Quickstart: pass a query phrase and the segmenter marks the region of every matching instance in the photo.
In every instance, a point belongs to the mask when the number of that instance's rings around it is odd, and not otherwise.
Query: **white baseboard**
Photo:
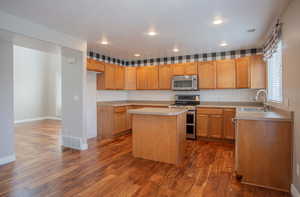
[[[61,118],[57,117],[38,117],[36,118],[28,119],[18,120],[14,121],[15,124],[22,123],[31,122],[43,120],[61,120]]]
[[[62,146],[67,147],[72,149],[81,150],[86,150],[88,149],[88,145],[85,143],[84,143],[82,139],[78,137],[68,136],[62,136],[61,138]]]
[[[15,154],[12,155],[0,158],[0,165],[2,165],[7,164],[16,160]]]
[[[293,184],[291,184],[291,193],[292,197],[300,197],[300,193],[299,192]]]

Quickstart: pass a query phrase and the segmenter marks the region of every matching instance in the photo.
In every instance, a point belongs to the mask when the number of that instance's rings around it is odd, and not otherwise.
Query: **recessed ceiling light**
[[[214,25],[218,25],[223,23],[223,20],[221,19],[215,19],[213,22]]]
[[[140,57],[140,54],[137,53],[133,55],[136,57]]]
[[[108,45],[108,41],[104,41],[106,40],[100,42],[102,43],[100,44],[104,45]]]
[[[153,31],[149,31],[147,34],[150,36],[154,36],[157,35],[157,32]]]
[[[179,49],[178,48],[174,48],[173,51],[174,52],[179,52]]]
[[[225,42],[223,42],[219,45],[223,47],[227,46],[229,45]]]

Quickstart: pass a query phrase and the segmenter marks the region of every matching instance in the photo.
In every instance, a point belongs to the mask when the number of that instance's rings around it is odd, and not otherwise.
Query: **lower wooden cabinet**
[[[291,172],[292,168],[292,134],[293,136],[292,127],[292,122],[288,121],[252,120],[237,120],[236,127],[237,136],[235,146],[236,146],[235,161],[235,170],[237,175],[240,176],[242,183],[259,186],[271,189],[288,192],[290,191],[290,187],[292,180]]]
[[[235,109],[228,108],[222,109],[224,108],[197,108],[197,136],[204,137],[222,139],[234,139],[234,132],[235,134],[234,126],[231,120],[234,118],[235,114]]]
[[[236,110],[234,109],[224,109],[224,138],[227,139],[235,139],[235,125],[233,121],[234,117],[235,119]]]
[[[150,107],[168,107],[166,106],[162,106],[140,105],[135,105],[121,106],[101,105],[97,107],[97,123],[98,127],[97,128],[98,138],[113,138],[114,136],[118,136],[122,134],[123,133],[125,133],[132,128],[132,115],[128,113],[128,110],[132,109],[136,109]]]

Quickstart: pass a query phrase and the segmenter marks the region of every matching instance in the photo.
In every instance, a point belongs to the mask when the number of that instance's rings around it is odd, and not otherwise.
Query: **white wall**
[[[97,136],[97,112],[96,107],[97,109],[96,102],[96,73],[94,72],[87,72],[87,88],[86,86],[87,94],[86,92],[87,98],[87,119],[89,122],[89,124],[87,126],[87,138],[89,139]]]
[[[2,40],[0,36],[0,165],[11,162],[15,160],[14,145],[14,137],[13,118],[14,120],[13,111],[13,45],[11,42]]]
[[[161,101],[170,101],[174,100],[174,94],[200,94],[201,101],[207,101],[240,102],[253,102],[256,94],[256,90],[243,89],[237,90],[228,90],[205,90],[189,92],[181,91],[158,91],[160,90],[152,91],[145,90],[131,91],[97,91],[97,101],[107,101],[130,100],[140,100]]]
[[[299,78],[300,70],[300,21],[299,23],[300,15],[300,0],[293,0],[283,15],[282,20],[283,18],[283,55],[284,77],[284,102],[286,104],[281,107],[285,108],[287,107],[291,110],[295,112],[294,127],[294,142],[293,183],[296,188],[300,191],[300,176],[296,176],[296,165],[299,164],[300,166],[300,76]]]
[[[87,149],[87,117],[86,82],[86,54],[79,51],[68,48],[62,47],[61,51],[62,73],[62,122],[63,126],[62,131],[62,140],[63,146],[82,150]]]
[[[60,73],[60,54],[49,53],[33,49],[26,48],[15,45],[14,48],[14,106],[15,122],[22,122],[28,120],[41,119],[49,117],[57,117],[57,102],[60,102],[57,96],[57,92],[59,89],[57,81]]]

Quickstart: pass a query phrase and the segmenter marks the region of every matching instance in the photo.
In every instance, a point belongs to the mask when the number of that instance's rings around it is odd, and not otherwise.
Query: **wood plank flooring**
[[[122,136],[112,140],[99,141],[95,139],[89,140],[89,149],[85,151],[76,151],[69,149],[62,150],[59,145],[59,135],[60,125],[59,121],[40,121],[35,123],[16,125],[16,151],[17,161],[11,164],[0,166],[0,196],[16,196],[20,197],[45,196],[71,196],[128,197],[132,196],[137,197],[186,197],[287,197],[291,195],[283,193],[240,184],[233,175],[234,155],[234,145],[225,143],[197,141],[188,141],[187,152],[183,166],[179,167],[168,164],[133,158],[131,152],[131,135]]]

